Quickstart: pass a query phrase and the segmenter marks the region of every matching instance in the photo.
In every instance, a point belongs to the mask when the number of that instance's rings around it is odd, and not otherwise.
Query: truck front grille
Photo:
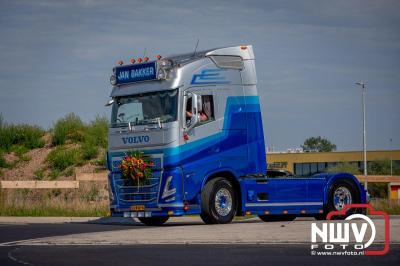
[[[160,174],[153,173],[153,177],[148,179],[146,183],[138,185],[136,181],[129,179],[123,178],[121,174],[114,175],[115,181],[115,187],[117,196],[120,203],[124,205],[145,204],[152,204],[157,205],[157,200],[160,182]]]

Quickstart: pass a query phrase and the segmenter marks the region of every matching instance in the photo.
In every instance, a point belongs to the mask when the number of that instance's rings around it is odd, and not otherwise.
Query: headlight
[[[165,59],[161,59],[163,60],[160,60],[158,64],[163,68],[165,69],[169,69],[173,67],[173,62],[171,60]]]
[[[158,79],[166,79],[166,75],[167,77],[166,72],[164,69],[163,69],[159,69],[158,75]]]

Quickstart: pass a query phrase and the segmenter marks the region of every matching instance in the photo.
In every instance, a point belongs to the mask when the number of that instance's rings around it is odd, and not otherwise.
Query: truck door
[[[215,95],[211,88],[203,87],[188,88],[184,93],[183,112],[184,143],[180,147],[180,154],[184,178],[184,186],[186,199],[190,199],[197,195],[196,187],[200,189],[204,176],[210,171],[219,167],[220,162],[219,155],[220,148],[218,120],[216,116],[215,105]],[[198,99],[194,103],[194,98]]]

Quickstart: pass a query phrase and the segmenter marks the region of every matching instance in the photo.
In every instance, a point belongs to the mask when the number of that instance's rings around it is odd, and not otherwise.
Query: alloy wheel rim
[[[335,191],[333,195],[333,198],[334,206],[336,210],[342,210],[344,206],[352,203],[352,198],[351,193],[348,188],[344,187],[338,187]]]
[[[230,192],[225,188],[222,188],[218,190],[215,196],[215,208],[217,212],[220,216],[226,216],[231,212],[232,208],[232,197]]]

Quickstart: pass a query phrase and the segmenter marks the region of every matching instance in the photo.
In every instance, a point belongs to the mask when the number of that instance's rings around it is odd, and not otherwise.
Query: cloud
[[[400,2],[387,0],[381,1],[260,1],[126,1],[14,1],[2,2],[0,10],[0,50],[0,90],[4,92],[0,99],[0,109],[7,121],[32,122],[48,127],[53,120],[68,112],[76,112],[87,120],[93,118],[94,114],[108,112],[103,105],[110,93],[109,76],[116,60],[142,56],[145,48],[149,57],[159,54],[166,55],[192,51],[198,38],[200,39],[199,49],[249,43],[254,45],[259,82],[259,90],[262,101],[268,141],[274,140],[275,146],[283,148],[298,145],[302,138],[313,132],[333,137],[341,149],[354,149],[358,147],[357,133],[349,140],[343,129],[348,132],[358,132],[358,105],[352,101],[359,96],[357,91],[351,89],[355,80],[366,80],[370,86],[369,113],[374,113],[369,124],[382,126],[387,130],[379,135],[375,133],[369,143],[373,147],[384,147],[384,138],[400,135],[400,125],[394,122],[392,126],[383,125],[380,116],[392,121],[398,121],[399,106],[390,104],[399,101],[400,67]],[[349,117],[354,120],[341,120],[337,117]]]

